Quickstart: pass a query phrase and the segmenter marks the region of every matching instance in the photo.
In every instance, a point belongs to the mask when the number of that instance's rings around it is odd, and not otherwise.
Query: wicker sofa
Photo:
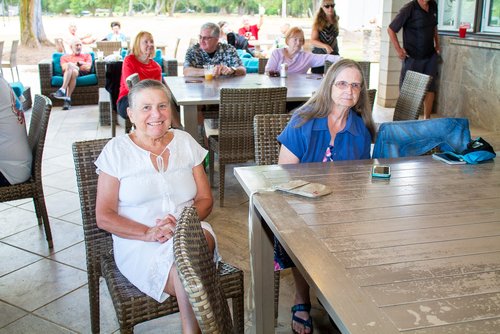
[[[104,87],[105,83],[105,65],[104,61],[95,61],[95,56],[93,52],[91,52],[93,64],[90,74],[77,79],[77,85],[71,97],[72,101],[72,105],[79,105],[98,104],[98,92],[100,87]],[[54,53],[51,59],[46,59],[39,62],[38,64],[40,83],[41,94],[50,97],[52,93],[56,91],[62,85],[62,72],[60,64],[60,58],[64,53]],[[57,99],[51,97],[54,106],[59,106],[63,104],[63,100]]]

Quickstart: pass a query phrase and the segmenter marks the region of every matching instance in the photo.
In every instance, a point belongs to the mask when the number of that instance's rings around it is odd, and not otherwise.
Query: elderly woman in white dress
[[[114,256],[119,269],[126,278],[143,292],[160,302],[165,301],[170,295],[177,296],[184,333],[200,333],[194,313],[178,276],[174,261],[173,246],[173,236],[177,220],[185,206],[194,205],[201,220],[205,219],[212,210],[213,200],[206,174],[202,164],[207,153],[188,133],[171,128],[170,94],[161,82],[154,80],[142,80],[130,90],[128,116],[137,129],[131,133],[114,138],[105,147],[95,163],[99,172],[96,211],[97,225],[113,235]],[[214,254],[214,262],[219,260],[215,235],[208,223],[202,222],[209,248]]]
[[[277,49],[272,52],[265,69],[266,73],[279,72],[281,64],[286,64],[288,73],[300,73],[305,74],[312,67],[323,66],[326,60],[331,61],[333,64],[342,58],[338,55],[314,54],[302,50],[304,43],[304,33],[302,29],[298,27],[292,27],[286,32],[285,37],[286,47]]]

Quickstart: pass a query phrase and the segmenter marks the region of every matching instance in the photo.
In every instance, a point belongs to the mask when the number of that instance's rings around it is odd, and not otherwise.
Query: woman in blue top
[[[343,59],[333,65],[328,71],[318,91],[301,107],[297,109],[288,125],[278,137],[278,141],[282,144],[280,151],[278,163],[282,164],[361,159],[370,159],[370,148],[375,136],[375,128],[368,102],[367,90],[360,66],[353,60]],[[308,284],[296,268],[292,268],[296,288],[295,299],[295,304],[292,308],[292,328],[295,333],[311,333],[313,328],[309,312],[311,307]],[[275,242],[275,268],[279,270],[289,267],[295,267],[280,245]]]

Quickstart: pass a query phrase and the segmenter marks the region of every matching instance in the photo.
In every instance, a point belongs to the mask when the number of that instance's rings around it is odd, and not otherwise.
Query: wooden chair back
[[[395,108],[393,119],[393,121],[410,120],[416,120],[423,109],[423,102],[432,78],[431,76],[409,70],[406,73]]]

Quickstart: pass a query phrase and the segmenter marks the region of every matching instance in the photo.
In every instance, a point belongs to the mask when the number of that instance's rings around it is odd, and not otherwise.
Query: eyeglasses
[[[204,41],[208,41],[216,37],[210,36],[203,36],[199,35],[199,40]]]
[[[336,7],[335,6],[335,4],[326,4],[322,6],[327,9],[332,8]]]
[[[349,83],[345,81],[339,81],[334,83],[334,85],[338,88],[342,90],[346,90],[350,87],[355,91],[360,91],[363,84],[354,82],[353,83]]]

